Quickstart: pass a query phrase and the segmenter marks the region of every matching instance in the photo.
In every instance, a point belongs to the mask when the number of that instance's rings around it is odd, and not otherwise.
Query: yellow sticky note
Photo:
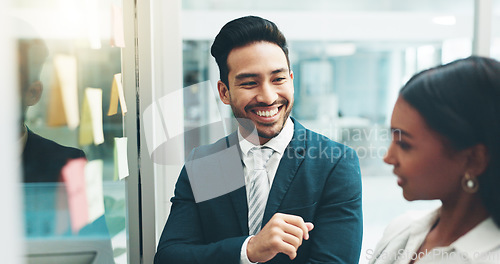
[[[119,179],[121,180],[128,176],[129,174],[128,166],[127,147],[127,139],[128,138],[125,137],[121,138],[115,138],[114,140],[115,145],[114,150],[115,176],[115,180]]]
[[[48,107],[48,113],[47,120],[48,126],[63,126],[67,124],[66,118],[64,110],[62,95],[61,89],[58,81],[57,80],[57,75],[55,72],[54,75],[53,80],[55,80],[52,85],[50,92]]]
[[[108,112],[108,117],[117,113],[118,103],[120,103],[122,114],[123,116],[127,112],[127,108],[124,96],[124,92],[121,77],[121,73],[119,73],[114,75],[113,80],[111,91],[110,102]]]
[[[65,125],[74,130],[79,124],[78,92],[77,85],[77,64],[75,56],[65,55],[56,55],[53,60],[54,68],[54,76],[51,93],[47,120],[49,126],[60,126]]]
[[[103,187],[103,160],[93,160],[86,163],[85,170],[86,193],[88,208],[88,223],[91,223],[104,214],[105,210],[104,208]]]
[[[123,12],[122,8],[114,4],[112,6],[112,31],[111,46],[120,47],[122,48],[125,47],[124,34]]]
[[[79,139],[79,145],[85,145],[93,144],[98,145],[104,142],[103,128],[102,113],[102,90],[97,88],[86,88],[84,94],[84,98],[81,121]]]

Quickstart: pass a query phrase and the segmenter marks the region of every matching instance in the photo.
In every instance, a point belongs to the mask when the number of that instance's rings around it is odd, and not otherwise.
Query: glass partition
[[[22,170],[25,259],[26,263],[127,263],[128,256],[126,226],[126,185],[123,179],[128,175],[126,157],[127,142],[123,132],[123,118],[126,113],[121,74],[121,48],[123,44],[123,21],[122,2],[117,0],[97,1],[54,1],[50,0],[38,1],[24,0],[15,2],[10,13],[16,34],[16,47],[19,64],[19,92],[21,96],[21,115],[17,129],[22,155]]]

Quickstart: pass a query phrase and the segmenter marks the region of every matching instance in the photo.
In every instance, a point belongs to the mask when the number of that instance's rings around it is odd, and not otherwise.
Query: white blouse
[[[369,264],[406,264],[420,256],[420,260],[416,264],[460,264],[464,263],[477,264],[496,264],[500,263],[500,230],[496,225],[491,217],[487,218],[471,230],[448,246],[435,248],[427,252],[422,252],[417,257],[417,252],[424,241],[428,233],[439,216],[439,208],[430,212],[411,212],[397,218],[387,227],[382,238],[377,245],[374,251],[368,252]]]

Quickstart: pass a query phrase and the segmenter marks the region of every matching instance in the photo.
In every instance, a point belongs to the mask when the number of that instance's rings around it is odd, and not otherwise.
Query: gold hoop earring
[[[463,178],[462,179],[462,187],[465,192],[472,194],[477,192],[479,188],[479,184],[477,178],[471,176],[469,172],[466,172]]]

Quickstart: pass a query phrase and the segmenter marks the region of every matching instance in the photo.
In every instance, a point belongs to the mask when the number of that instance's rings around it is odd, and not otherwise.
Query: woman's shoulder
[[[369,263],[392,263],[397,259],[397,255],[401,249],[405,249],[412,232],[424,232],[429,223],[438,216],[438,212],[437,208],[432,210],[420,210],[408,211],[392,220],[386,228],[381,239],[379,241],[376,246],[371,259]]]
[[[427,222],[429,218],[434,218],[434,215],[437,214],[437,209],[431,210],[412,210],[400,215],[390,222],[386,229],[385,229],[383,237],[390,237],[395,236],[406,230],[408,230],[411,225],[420,222]]]

